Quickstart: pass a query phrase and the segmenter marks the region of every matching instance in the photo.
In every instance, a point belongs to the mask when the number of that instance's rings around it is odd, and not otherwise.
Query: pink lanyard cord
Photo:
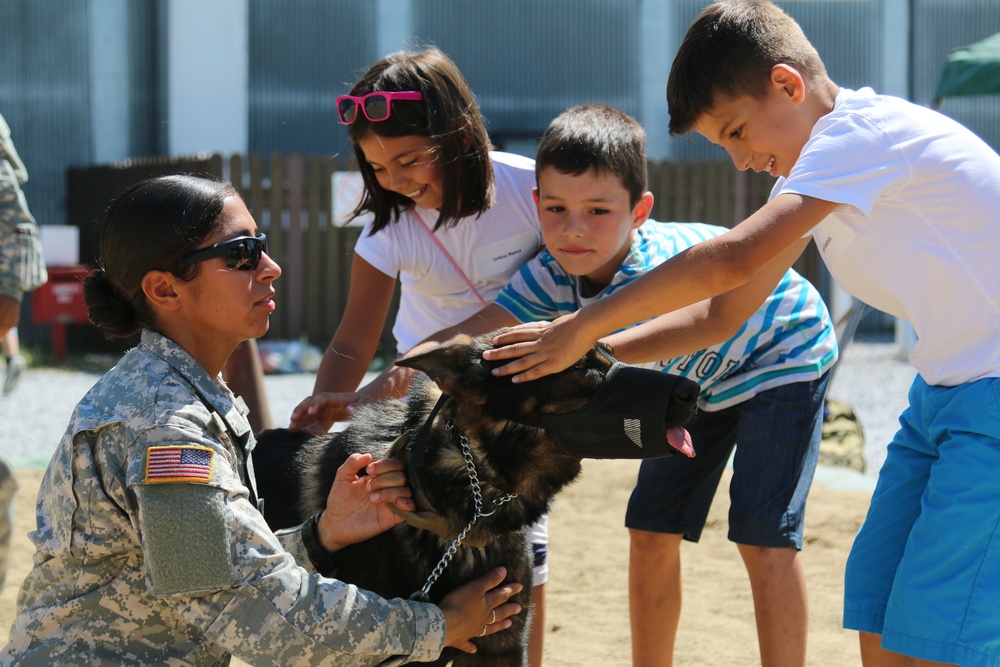
[[[418,209],[415,205],[412,210],[423,228],[461,277],[468,287],[475,295],[482,306],[489,305],[481,296],[468,277],[441,242],[436,236],[424,220]]]

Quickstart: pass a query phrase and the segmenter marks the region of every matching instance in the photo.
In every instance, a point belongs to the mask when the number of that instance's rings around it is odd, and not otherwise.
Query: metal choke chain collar
[[[484,512],[481,486],[467,437],[463,434],[459,434],[459,440],[472,491],[475,509],[473,517],[446,550],[442,557],[432,571],[420,591],[414,592],[408,599],[425,602],[429,600],[429,591],[443,573],[445,569],[450,563],[464,539],[479,518],[493,515],[500,506],[517,497],[517,494],[507,494],[495,500],[489,512]],[[445,427],[447,431],[451,431],[454,427],[453,423],[449,421]]]

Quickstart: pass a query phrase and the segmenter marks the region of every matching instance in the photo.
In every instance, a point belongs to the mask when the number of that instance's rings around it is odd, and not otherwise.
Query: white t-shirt
[[[778,179],[772,194],[795,193],[842,204],[812,232],[822,257],[841,287],[869,304],[913,324],[918,339],[910,354],[910,361],[929,384],[951,386],[982,378],[1000,376],[1000,156],[964,126],[938,113],[898,98],[877,95],[870,89],[840,91],[833,111],[819,120],[787,179]]]
[[[543,239],[532,192],[535,182],[533,159],[493,151],[490,155],[495,175],[496,196],[495,205],[481,215],[463,218],[455,226],[439,229],[433,234],[463,271],[483,301],[482,303],[427,231],[434,228],[439,212],[414,207],[402,212],[399,219],[372,236],[368,235],[368,226],[354,247],[357,253],[379,271],[400,279],[401,287],[400,303],[393,330],[399,355],[404,353],[431,334],[465,320],[490,303],[512,275],[542,247]],[[426,224],[427,229],[419,222],[418,214]]]

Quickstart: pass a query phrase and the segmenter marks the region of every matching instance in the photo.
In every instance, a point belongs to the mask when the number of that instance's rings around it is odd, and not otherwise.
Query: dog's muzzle
[[[611,368],[592,398],[580,410],[560,415],[544,415],[524,423],[546,429],[561,447],[574,457],[605,459],[642,459],[669,456],[679,451],[688,456],[694,456],[690,435],[677,421],[685,421],[693,412],[699,392],[698,384],[679,376],[617,362]]]

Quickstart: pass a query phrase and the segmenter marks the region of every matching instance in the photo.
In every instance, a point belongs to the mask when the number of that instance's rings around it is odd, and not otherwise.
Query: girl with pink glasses
[[[334,423],[348,418],[354,403],[388,395],[400,397],[406,394],[410,372],[392,366],[376,381],[355,393],[373,359],[390,308],[397,280],[402,288],[393,330],[399,356],[436,331],[458,324],[491,302],[510,277],[542,247],[543,239],[532,192],[535,183],[533,159],[492,150],[483,118],[467,82],[455,64],[437,48],[392,53],[371,67],[346,95],[337,98],[338,121],[346,125],[366,187],[353,216],[369,218],[355,248],[347,308],[318,369],[313,395],[303,400],[291,414],[290,428],[326,433]],[[528,533],[536,553],[534,626],[540,629],[532,634],[533,665],[541,662],[541,587],[548,575],[544,555],[547,536],[544,520]]]

